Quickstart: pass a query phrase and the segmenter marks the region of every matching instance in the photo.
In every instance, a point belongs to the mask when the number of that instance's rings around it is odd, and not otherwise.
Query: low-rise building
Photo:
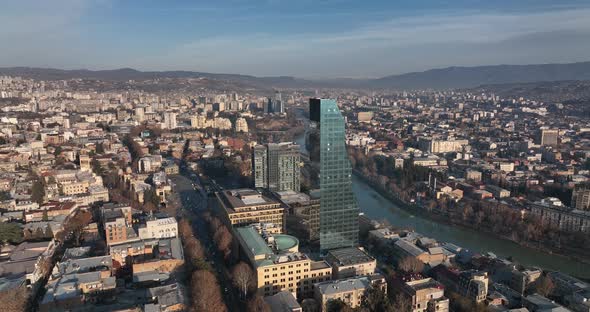
[[[375,273],[377,261],[363,250],[355,247],[343,248],[329,251],[326,257],[326,261],[333,267],[333,279],[342,279],[351,277],[371,275]]]
[[[341,300],[353,309],[360,306],[365,295],[368,290],[373,287],[377,287],[383,291],[386,291],[387,284],[384,277],[380,275],[370,276],[371,277],[366,276],[323,282],[315,284],[314,297],[319,303],[322,311],[327,311],[327,307],[330,301],[335,300]]]
[[[244,226],[256,223],[268,223],[279,224],[284,232],[285,209],[280,202],[263,195],[255,190],[249,189],[239,189],[235,190],[225,190],[221,192],[216,192],[213,204],[220,208],[225,214],[229,223],[233,226]]]

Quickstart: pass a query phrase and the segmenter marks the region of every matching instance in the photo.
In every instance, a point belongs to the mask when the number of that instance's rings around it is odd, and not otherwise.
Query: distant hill
[[[221,74],[186,71],[140,71],[128,68],[109,70],[66,70],[46,68],[15,67],[7,68],[0,68],[0,75],[10,75],[43,80],[53,80],[77,78],[107,80],[143,80],[161,78],[195,78],[200,77],[235,82],[258,87],[322,87],[407,89],[426,89],[472,88],[482,85],[555,81],[590,80],[590,62],[581,62],[565,64],[507,65],[502,65],[467,67],[452,67],[388,76],[376,79],[344,79],[308,80],[287,76],[267,77],[233,74]]]
[[[367,86],[375,88],[386,88],[407,89],[430,88],[440,89],[443,88],[469,88],[481,85],[551,81],[578,80],[590,80],[590,62],[579,62],[581,63],[557,64],[517,65],[503,65],[468,67],[451,67],[404,74],[398,75],[394,75],[368,81]]]
[[[298,80],[293,77],[284,76],[272,77],[257,77],[248,75],[232,74],[222,74],[186,71],[140,71],[129,68],[125,68],[110,70],[88,70],[84,69],[76,70],[68,70],[48,68],[18,67],[11,67],[7,68],[0,68],[0,75],[9,75],[42,80],[52,80],[73,79],[77,78],[84,79],[90,79],[120,81],[135,80],[143,80],[163,78],[200,78],[198,77],[242,83],[257,86],[269,85],[276,86],[289,86],[298,84]]]

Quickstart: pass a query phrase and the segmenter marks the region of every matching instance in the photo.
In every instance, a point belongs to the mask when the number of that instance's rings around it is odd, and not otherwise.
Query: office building
[[[284,229],[285,210],[281,203],[261,194],[255,190],[249,189],[237,189],[235,190],[226,190],[216,193],[212,203],[220,208],[220,211],[224,211],[227,217],[227,221],[233,226],[243,226],[261,223],[271,223],[277,225],[280,229]]]
[[[300,156],[299,145],[288,142],[283,143],[270,143],[263,146],[257,146],[253,149],[252,166],[255,187],[266,188],[274,192],[291,191],[300,192]]]
[[[354,247],[358,245],[359,225],[359,209],[352,188],[352,170],[345,144],[345,121],[339,109],[335,100],[325,99],[310,99],[310,118],[312,122],[310,126],[313,133],[309,136],[311,148],[310,156],[313,163],[320,168],[319,180],[320,192],[320,249],[323,254],[328,250],[349,247]]]
[[[314,261],[298,250],[299,242],[294,236],[279,234],[261,234],[252,226],[235,228],[236,237],[240,246],[240,251],[254,269],[257,279],[257,290],[260,295],[271,296],[283,291],[288,291],[298,298],[310,296],[313,292],[313,284],[331,280],[332,268],[324,261]]]

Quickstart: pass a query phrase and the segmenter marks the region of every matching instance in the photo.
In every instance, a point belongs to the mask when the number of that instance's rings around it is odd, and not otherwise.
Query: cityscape
[[[23,53],[24,64],[15,62],[14,41],[0,65],[0,311],[234,312],[484,312],[536,312],[561,311],[590,312],[590,61],[590,55],[536,58],[513,65],[495,65],[474,57],[476,63],[449,63],[441,49],[442,67],[425,60],[430,69],[403,63],[394,75],[382,75],[376,63],[386,60],[353,58],[339,64],[327,54],[325,68],[315,62],[278,66],[274,57],[257,70],[251,68],[267,57],[263,48],[259,59],[244,49],[244,58],[225,51],[199,60],[207,70],[222,59],[240,72],[214,73],[190,70],[197,62],[180,70],[150,65],[152,51],[147,51],[138,69],[93,65],[92,54],[66,64],[51,58],[56,48],[47,46],[47,55]],[[541,1],[530,9],[541,10],[550,22],[553,16],[571,17],[574,32],[590,30],[587,20],[575,18],[574,9],[540,5]],[[241,3],[218,8],[193,8],[213,14],[243,14]],[[523,8],[501,1],[508,24]],[[261,15],[271,9],[284,10],[294,4],[258,3]],[[532,13],[522,13],[522,25],[537,25]],[[353,8],[362,16],[378,16],[366,6]],[[573,8],[587,12],[586,6],[566,1]],[[344,72],[326,72],[336,63]],[[381,3],[374,8],[386,11],[392,7]],[[361,70],[353,62],[373,64]],[[313,67],[307,78],[298,71]],[[351,15],[341,11],[326,18]],[[499,19],[488,14],[482,23]],[[295,18],[287,13],[273,18]],[[182,9],[171,3],[170,12]],[[281,74],[287,69],[298,77]],[[409,24],[407,16],[397,26]]]

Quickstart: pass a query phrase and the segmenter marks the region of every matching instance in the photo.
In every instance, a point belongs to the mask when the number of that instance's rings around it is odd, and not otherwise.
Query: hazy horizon
[[[557,4],[548,0],[513,1],[503,0],[492,3],[476,1],[442,1],[434,0],[399,3],[381,0],[368,3],[347,0],[303,1],[219,1],[213,4],[189,1],[161,2],[157,1],[59,0],[48,2],[8,0],[0,14],[0,39],[4,46],[0,67],[20,66],[69,69],[89,69],[93,70],[129,68],[145,71],[179,70],[264,76],[292,76],[302,78],[373,78],[454,66],[514,65],[581,62],[587,61],[590,48],[590,4],[582,1],[564,0]]]

